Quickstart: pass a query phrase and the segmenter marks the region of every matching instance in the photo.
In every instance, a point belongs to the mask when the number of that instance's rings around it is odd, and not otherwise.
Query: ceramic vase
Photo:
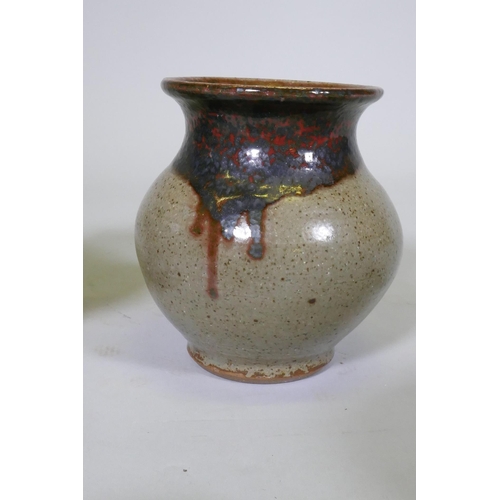
[[[400,260],[402,238],[399,217],[384,190],[365,167],[356,142],[356,123],[366,107],[381,97],[383,91],[376,87],[310,82],[214,78],[179,78],[163,80],[162,89],[180,104],[187,120],[184,144],[170,166],[157,178],[142,202],[136,221],[136,244],[138,259],[147,285],[159,308],[188,341],[188,352],[199,365],[217,375],[242,382],[286,382],[306,377],[318,371],[332,360],[335,345],[366,317],[390,285]]]

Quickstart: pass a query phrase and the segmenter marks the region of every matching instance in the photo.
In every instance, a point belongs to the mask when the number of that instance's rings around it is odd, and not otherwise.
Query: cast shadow
[[[85,315],[99,308],[124,299],[136,293],[145,288],[144,282],[135,253],[133,234],[126,232],[119,232],[113,231],[98,233],[90,238],[84,239],[83,250],[83,311]]]

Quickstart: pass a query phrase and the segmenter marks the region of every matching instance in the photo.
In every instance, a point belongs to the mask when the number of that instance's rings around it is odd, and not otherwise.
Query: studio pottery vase
[[[244,382],[285,382],[309,376],[332,360],[335,345],[363,320],[381,298],[394,277],[401,253],[401,228],[395,209],[380,185],[367,170],[356,144],[356,123],[367,106],[381,97],[383,91],[376,87],[292,81],[201,78],[164,79],[163,80],[162,89],[177,100],[186,115],[186,139],[172,164],[160,175],[143,199],[136,222],[136,244],[138,257],[147,286],[160,309],[187,340],[189,353],[198,364],[216,375]]]

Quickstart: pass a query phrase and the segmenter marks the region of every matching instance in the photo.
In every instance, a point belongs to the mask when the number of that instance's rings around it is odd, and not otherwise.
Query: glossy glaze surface
[[[160,176],[146,196],[138,215],[136,236],[138,257],[147,283],[160,308],[189,341],[189,352],[198,363],[216,374],[243,381],[287,381],[309,375],[332,359],[334,345],[363,319],[380,298],[394,276],[400,253],[401,235],[398,217],[383,190],[366,170],[355,142],[356,121],[365,107],[382,95],[379,88],[326,84],[229,80],[165,80],[162,87],[178,99],[186,115],[186,140],[172,165]]]

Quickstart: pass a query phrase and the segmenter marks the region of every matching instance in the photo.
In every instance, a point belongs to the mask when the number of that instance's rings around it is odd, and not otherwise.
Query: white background
[[[207,500],[272,499],[411,499],[415,497],[415,314],[414,310],[415,240],[415,62],[414,5],[408,1],[369,2],[289,1],[220,2],[87,1],[84,13],[84,159],[84,483],[86,500],[143,499]],[[370,316],[337,347],[334,360],[327,370],[314,377],[289,384],[266,386],[239,384],[214,377],[197,366],[187,355],[184,339],[159,312],[145,288],[135,256],[133,238],[135,213],[148,187],[174,157],[184,136],[184,120],[178,104],[160,91],[160,80],[167,76],[227,76],[299,79],[377,85],[385,89],[385,96],[365,112],[358,127],[358,143],[367,166],[386,189],[402,220],[406,246],[399,273],[388,293]]]

